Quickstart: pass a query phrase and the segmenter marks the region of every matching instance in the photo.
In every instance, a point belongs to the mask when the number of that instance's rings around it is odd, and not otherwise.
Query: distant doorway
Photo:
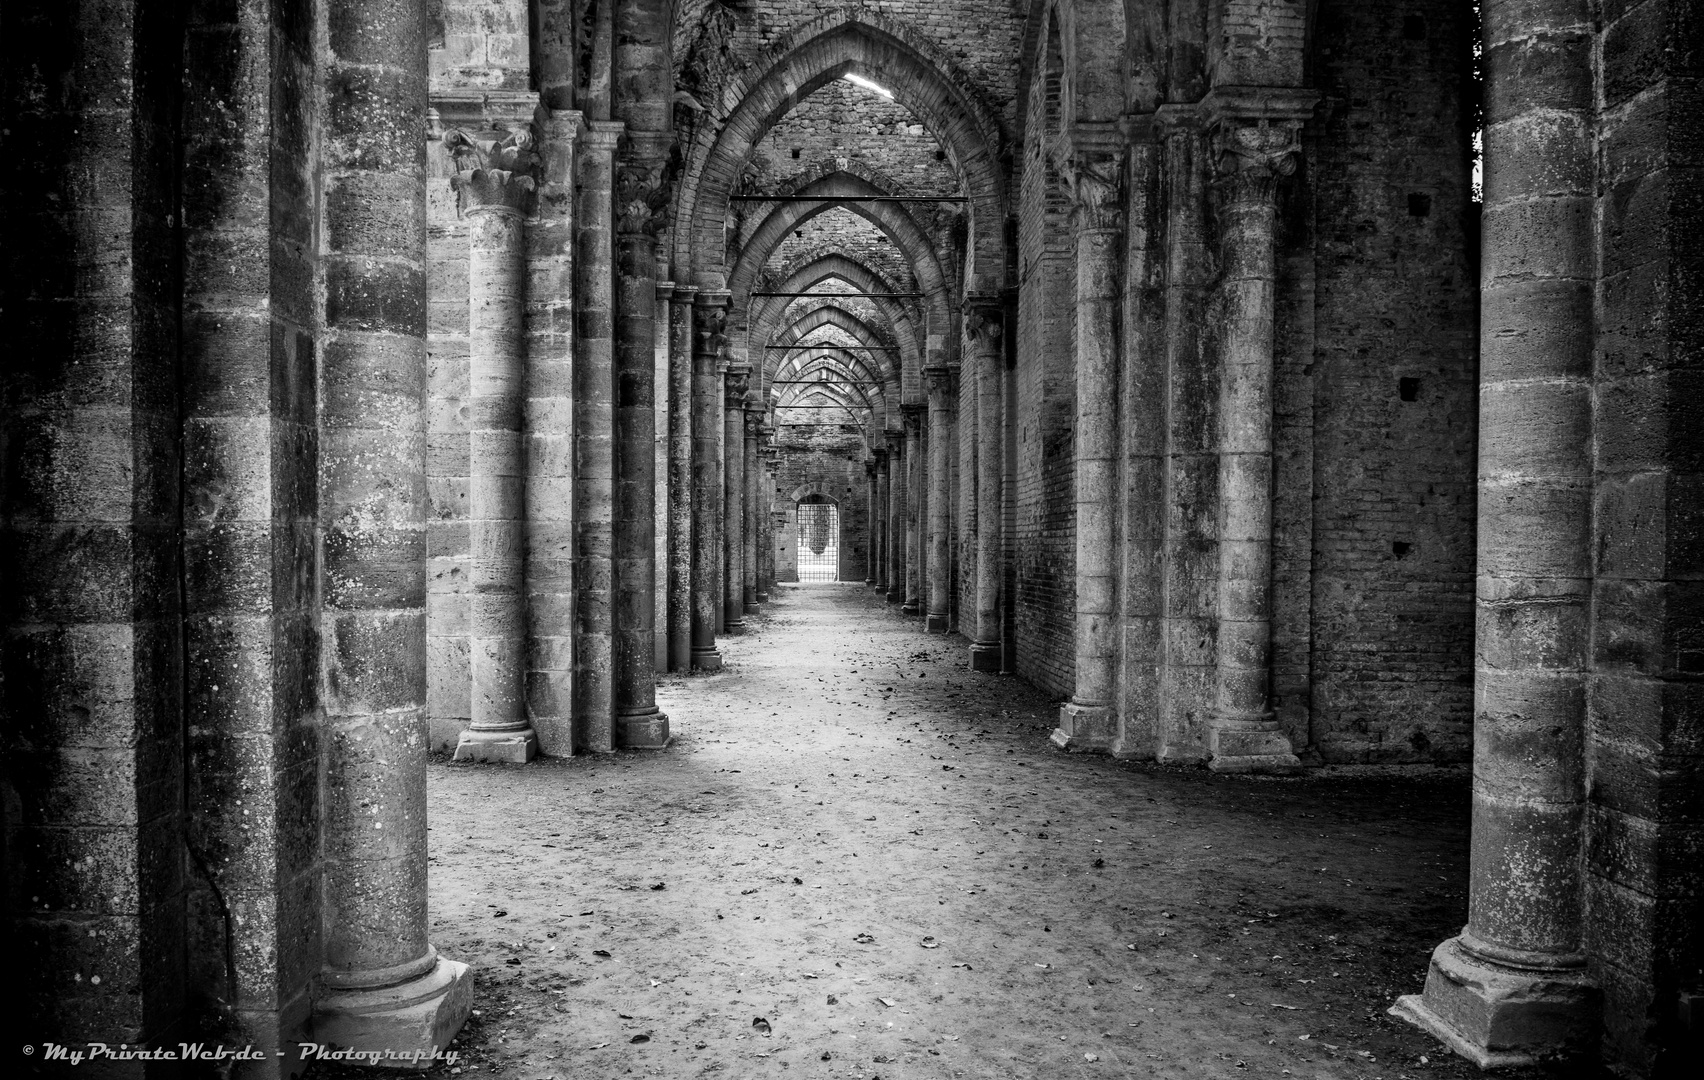
[[[832,583],[839,581],[840,535],[838,508],[827,496],[810,495],[798,500],[797,516],[798,581],[802,583]]]

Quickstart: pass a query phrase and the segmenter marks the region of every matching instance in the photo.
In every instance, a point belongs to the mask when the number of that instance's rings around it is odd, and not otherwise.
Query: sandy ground
[[[1459,929],[1465,915],[1467,785],[1464,773],[1262,780],[1060,753],[1047,743],[1056,707],[1017,679],[968,672],[963,638],[931,636],[861,586],[784,587],[745,636],[726,641],[724,673],[664,679],[659,694],[677,737],[668,751],[541,761],[525,767],[431,765],[433,941],[476,971],[475,1015],[458,1039],[459,1062],[432,1073],[532,1080],[628,1076],[913,1078],[1112,1077],[1432,1078],[1481,1075],[1428,1036],[1384,1015],[1396,995],[1419,990],[1431,947]]]

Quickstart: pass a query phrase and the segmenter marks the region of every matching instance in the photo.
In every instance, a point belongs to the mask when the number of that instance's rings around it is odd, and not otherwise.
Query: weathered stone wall
[[[1704,696],[1701,692],[1699,510],[1704,493],[1699,445],[1699,358],[1704,336],[1704,277],[1699,274],[1704,218],[1697,147],[1704,146],[1704,111],[1698,98],[1696,5],[1652,0],[1605,9],[1595,103],[1598,139],[1595,227],[1599,264],[1594,371],[1594,611],[1586,712],[1585,906],[1592,975],[1604,992],[1607,1054],[1635,1075],[1683,1076],[1698,1060],[1685,1044],[1678,995],[1704,987],[1704,768]],[[1695,1010],[1690,1038],[1699,1038]]]
[[[1326,761],[1455,761],[1469,755],[1472,701],[1476,346],[1475,267],[1469,248],[1476,216],[1468,188],[1465,69],[1470,57],[1471,11],[1443,0],[1392,8],[1329,0],[1321,4],[1314,73],[1326,102],[1306,180],[1313,196],[1316,280],[1312,308],[1315,349],[1311,373],[1288,366],[1292,402],[1306,379],[1312,383],[1312,738]],[[1292,215],[1287,242],[1306,245],[1308,238]]]
[[[182,14],[171,4],[121,1],[100,6],[34,5],[8,9],[0,50],[7,151],[0,179],[7,297],[0,318],[12,357],[0,373],[1,556],[7,584],[0,592],[0,718],[6,737],[4,874],[11,943],[19,955],[12,994],[25,1040],[173,1042],[186,1033],[186,891],[191,867],[183,845],[186,796],[179,544],[179,399],[178,97],[184,66]]]

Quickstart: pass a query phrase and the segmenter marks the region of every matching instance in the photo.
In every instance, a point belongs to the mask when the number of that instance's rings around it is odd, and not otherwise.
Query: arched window
[[[802,583],[831,583],[839,580],[839,538],[840,526],[837,507],[833,500],[820,494],[811,494],[800,499],[797,506],[798,580]]]

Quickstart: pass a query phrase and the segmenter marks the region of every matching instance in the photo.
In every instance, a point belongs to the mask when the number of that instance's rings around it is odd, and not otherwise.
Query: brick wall
[[[1461,77],[1468,55],[1471,10],[1444,0],[1411,3],[1400,9],[1331,0],[1321,4],[1315,76],[1329,107],[1312,172],[1317,228],[1316,356],[1314,366],[1313,732],[1326,761],[1464,760],[1470,753],[1475,495],[1476,355],[1475,269],[1465,254],[1474,213],[1468,189]],[[1405,17],[1423,17],[1423,37],[1405,34]]]

